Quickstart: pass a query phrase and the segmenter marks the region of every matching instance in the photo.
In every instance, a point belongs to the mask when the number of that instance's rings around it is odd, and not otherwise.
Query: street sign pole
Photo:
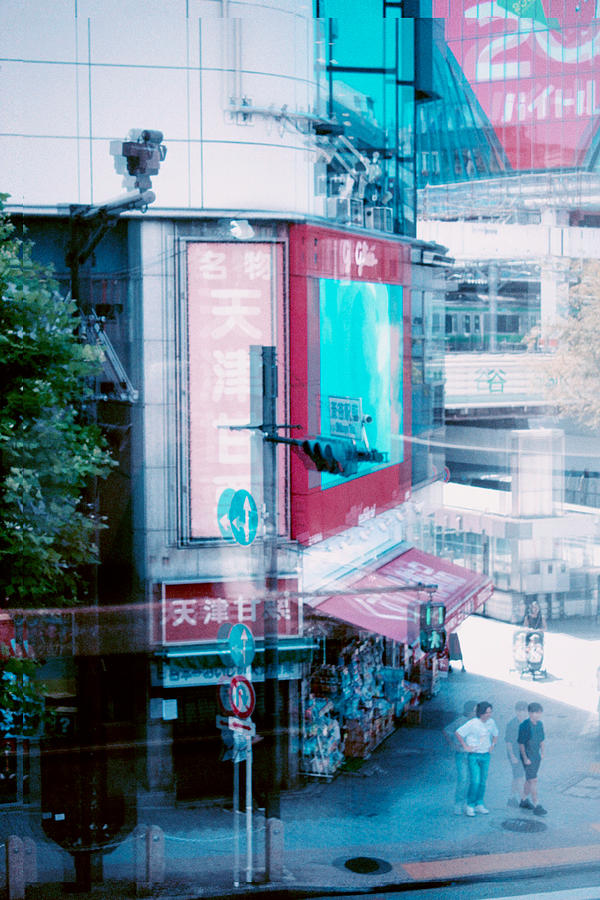
[[[246,739],[246,843],[246,882],[250,884],[253,880],[253,841],[252,818],[252,738],[250,734]]]
[[[277,544],[278,538],[277,515],[278,508],[277,491],[277,444],[268,438],[277,438],[277,370],[275,347],[262,346],[263,402],[263,476],[265,532],[264,537],[265,598],[264,611],[265,701],[266,724],[270,750],[268,781],[265,802],[265,840],[265,874],[267,882],[272,880],[281,867],[282,861],[278,858],[277,845],[271,838],[272,834],[282,832],[280,797],[282,763],[281,756],[278,670],[279,662],[277,604],[278,573]]]
[[[233,830],[234,852],[234,887],[240,887],[240,844],[239,811],[239,763],[236,759],[234,750],[233,767]]]

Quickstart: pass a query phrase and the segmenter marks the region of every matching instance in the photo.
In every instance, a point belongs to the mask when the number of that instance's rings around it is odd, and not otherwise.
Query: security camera
[[[161,131],[157,130],[146,129],[141,131],[141,138],[145,143],[161,144],[163,140],[163,134]]]

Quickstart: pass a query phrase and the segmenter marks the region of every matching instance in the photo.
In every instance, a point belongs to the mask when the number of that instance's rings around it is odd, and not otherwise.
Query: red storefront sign
[[[256,638],[264,637],[264,608],[265,594],[264,585],[249,581],[234,582],[214,582],[178,584],[163,584],[162,599],[162,618],[160,632],[155,638],[164,645],[189,644],[204,642],[213,642],[220,638],[220,629],[226,623],[233,624],[242,623],[248,626]],[[281,637],[299,636],[299,598],[287,596],[286,591],[297,591],[296,579],[279,579],[278,584],[277,611],[278,633]]]
[[[479,2],[472,0],[433,0],[433,16],[445,19],[446,40],[495,130],[514,168],[518,170],[570,167],[581,164],[594,132],[600,103],[600,22],[595,16],[595,3],[575,0],[506,0]]]
[[[251,491],[259,503],[261,486],[256,484],[256,473],[261,467],[252,458],[252,433],[248,430],[230,430],[230,426],[248,425],[251,415],[250,347],[280,343],[277,328],[282,329],[279,307],[283,302],[282,263],[281,245],[265,243],[189,242],[187,248],[187,325],[189,429],[190,533],[191,538],[218,537],[217,509],[219,498],[225,489]]]

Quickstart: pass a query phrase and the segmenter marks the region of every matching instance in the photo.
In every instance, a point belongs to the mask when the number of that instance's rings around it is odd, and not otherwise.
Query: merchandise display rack
[[[305,698],[304,711],[303,774],[332,777],[346,758],[366,759],[395,729],[395,718],[401,716],[407,704],[414,702],[415,694],[404,684],[404,670],[383,666],[384,639],[372,636],[363,640],[354,639],[342,647],[339,654],[339,665],[323,664],[313,671]]]

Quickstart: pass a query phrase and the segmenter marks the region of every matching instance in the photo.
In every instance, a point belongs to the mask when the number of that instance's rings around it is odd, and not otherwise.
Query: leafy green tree
[[[20,237],[4,210],[5,194],[0,201],[0,605],[14,609],[73,605],[86,598],[82,567],[97,561],[97,532],[101,524],[86,498],[86,487],[109,472],[112,462],[99,428],[81,414],[93,391],[93,377],[101,363],[101,351],[78,340],[79,320],[74,302],[60,295],[50,269],[38,266],[32,259],[32,243]]]
[[[35,660],[13,656],[4,644],[0,649],[0,737],[21,737],[32,738],[39,737],[43,730],[55,720],[54,711],[46,709],[43,686],[34,679],[39,663]]]
[[[560,413],[571,416],[591,428],[600,427],[600,344],[597,337],[600,332],[600,260],[587,259],[580,261],[573,261],[570,272],[569,315],[559,326],[556,338],[557,348],[550,361],[549,372],[551,382],[550,397]]]

